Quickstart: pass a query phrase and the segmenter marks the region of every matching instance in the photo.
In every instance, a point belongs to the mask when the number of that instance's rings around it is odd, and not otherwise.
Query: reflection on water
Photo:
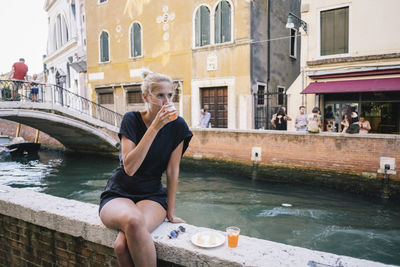
[[[303,187],[297,185],[275,184],[253,181],[230,175],[222,175],[207,171],[201,172],[189,170],[182,170],[179,186],[176,211],[177,215],[191,224],[223,230],[228,226],[233,225],[240,227],[243,234],[250,236],[293,245],[371,260],[400,265],[400,256],[398,252],[400,245],[400,206],[390,202],[385,203],[378,199],[371,199],[319,188]],[[15,187],[24,188],[53,195],[97,204],[99,197],[109,177],[118,164],[118,159],[89,155],[66,155],[56,152],[45,151],[39,153],[39,158],[0,159],[0,183]],[[290,203],[292,207],[284,207],[281,203]]]

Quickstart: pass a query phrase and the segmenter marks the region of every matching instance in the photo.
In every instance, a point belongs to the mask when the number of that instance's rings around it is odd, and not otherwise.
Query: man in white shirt
[[[201,111],[200,118],[199,126],[202,128],[208,128],[210,127],[210,123],[209,123],[211,116],[211,114],[203,109],[199,110]]]

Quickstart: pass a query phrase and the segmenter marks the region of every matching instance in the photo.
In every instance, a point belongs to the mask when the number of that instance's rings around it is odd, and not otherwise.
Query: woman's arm
[[[347,127],[349,126],[349,122],[347,118],[347,116],[345,116],[344,120],[341,121],[341,124]]]
[[[365,121],[366,126],[363,128],[366,129],[367,131],[371,130],[371,127],[369,121]]]
[[[168,208],[167,213],[167,217],[170,222],[184,222],[183,220],[175,216],[174,212],[175,208],[176,196],[178,186],[179,168],[180,163],[182,154],[183,146],[183,140],[175,149],[171,154],[169,162],[167,168],[166,172],[167,176],[167,188],[168,192],[167,199]]]
[[[136,145],[130,140],[124,136],[122,136],[121,145],[121,150],[123,162],[125,173],[131,176],[137,171],[143,162],[147,154],[149,149],[155,138],[159,130],[166,124],[172,120],[169,118],[169,114],[163,107],[158,113],[153,121],[145,133],[140,142]]]

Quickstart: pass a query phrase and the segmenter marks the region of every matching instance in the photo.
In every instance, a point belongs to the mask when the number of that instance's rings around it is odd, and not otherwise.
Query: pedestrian
[[[23,82],[28,80],[27,71],[28,73],[28,67],[25,63],[25,62],[24,58],[19,58],[19,62],[15,62],[12,67],[12,69],[10,73],[10,78],[14,80],[13,83],[13,87],[11,91],[11,100],[17,100],[18,90],[23,87]]]
[[[120,266],[156,266],[156,250],[150,233],[167,218],[171,223],[181,223],[185,221],[175,216],[175,204],[178,182],[180,159],[191,141],[192,133],[183,118],[177,116],[177,112],[173,107],[172,103],[174,90],[171,78],[162,74],[143,71],[142,96],[147,108],[143,111],[133,111],[125,113],[121,123],[119,134],[121,142],[120,165],[109,180],[100,198],[99,213],[101,219],[105,226],[119,230],[114,246],[114,250]],[[161,177],[165,170],[167,178],[167,188],[162,188]]]
[[[321,119],[320,110],[318,107],[314,107],[312,111],[312,113],[307,116],[307,131],[311,133],[319,133],[322,125]]]
[[[342,132],[351,134],[358,133],[360,132],[360,128],[358,114],[352,110],[351,106],[349,105],[345,105],[344,109],[343,107],[343,112],[344,116],[343,119],[341,123],[344,127]]]
[[[370,123],[369,121],[365,119],[365,115],[361,113],[359,121],[360,131],[359,133],[362,134],[367,134],[371,129]]]
[[[33,102],[37,102],[38,100],[39,84],[39,82],[37,80],[37,74],[34,74],[32,78],[34,79],[30,82],[31,88],[31,97]]]
[[[277,130],[287,130],[287,121],[289,117],[287,116],[283,107],[281,107],[278,111],[275,117],[275,120],[271,120],[271,122],[276,129]]]
[[[200,112],[200,119],[199,126],[202,128],[209,128],[210,126],[210,122],[211,114],[207,111],[205,109],[201,109]]]
[[[284,106],[280,106],[279,108],[278,106],[278,109],[277,113],[273,114],[272,116],[271,123],[274,128],[277,128],[276,124],[275,121],[276,123],[276,118],[279,111],[280,110],[282,110],[285,118],[285,121],[290,121],[292,120],[291,117],[289,117],[286,113],[286,108]],[[287,126],[286,127],[287,129]]]
[[[296,131],[307,131],[307,116],[305,113],[305,106],[300,106],[299,109],[299,115],[296,116],[295,121],[295,125]]]

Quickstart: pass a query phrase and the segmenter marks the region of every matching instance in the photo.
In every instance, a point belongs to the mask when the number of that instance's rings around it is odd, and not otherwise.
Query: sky
[[[47,15],[43,8],[45,0],[0,0],[0,31],[1,35],[0,40],[0,74],[9,72],[14,62],[18,61],[21,57],[25,59],[25,63],[29,66],[28,75],[41,72],[43,69],[42,57],[46,54],[47,38]]]

